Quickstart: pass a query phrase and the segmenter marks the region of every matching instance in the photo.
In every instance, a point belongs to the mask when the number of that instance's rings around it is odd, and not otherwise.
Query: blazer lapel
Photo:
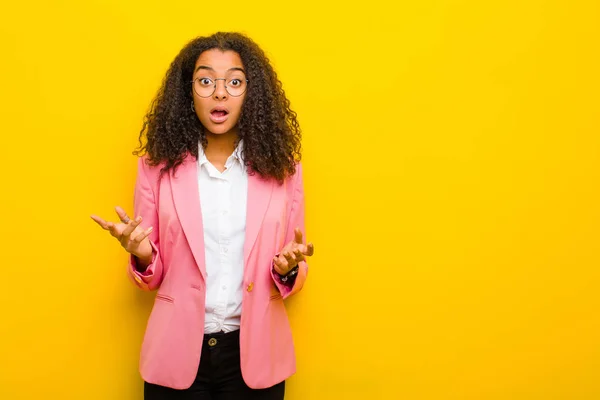
[[[193,156],[188,155],[184,162],[180,165],[175,174],[171,174],[171,186],[174,204],[178,217],[195,260],[203,278],[206,279],[205,255],[205,250],[202,217],[199,193],[197,163]]]
[[[244,257],[245,273],[249,272],[248,266],[250,266],[249,259],[251,253],[255,245],[258,234],[271,200],[274,182],[273,180],[264,180],[256,173],[248,176],[248,194],[246,218],[246,232],[244,248]]]

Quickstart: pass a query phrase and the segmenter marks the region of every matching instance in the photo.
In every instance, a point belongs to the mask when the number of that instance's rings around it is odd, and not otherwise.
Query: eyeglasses
[[[248,79],[232,78],[228,79],[222,78],[218,78],[214,79],[206,77],[198,77],[191,82],[195,92],[198,96],[204,98],[212,96],[216,90],[218,80],[224,80],[225,88],[228,94],[235,97],[241,96],[247,90]]]

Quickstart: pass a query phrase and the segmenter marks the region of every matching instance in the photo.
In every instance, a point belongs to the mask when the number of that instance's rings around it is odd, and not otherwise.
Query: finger
[[[311,243],[306,244],[308,245],[304,245],[298,246],[304,257],[305,256],[312,256],[314,253],[314,245]]]
[[[127,224],[128,223],[130,222],[130,219],[124,209],[119,206],[116,206],[115,209],[116,212],[122,222]]]
[[[273,262],[274,260],[274,265],[276,272],[282,275],[285,275],[288,271],[288,264],[285,258],[281,255],[277,257],[274,257]]]
[[[307,256],[312,256],[314,253],[314,245],[312,243],[308,243],[307,247],[306,245],[306,251],[302,253]]]
[[[285,255],[288,266],[287,265],[288,270],[287,271],[291,270],[293,268],[297,265],[299,261],[297,259],[295,255],[292,251],[288,251],[290,252],[286,252]]]
[[[296,263],[296,259],[293,253],[294,252],[286,251],[283,254],[287,261],[289,265],[293,265]]]
[[[123,237],[129,237],[131,234],[135,229],[142,221],[142,217],[138,216],[135,220],[129,222],[123,232]]]
[[[108,226],[106,221],[100,217],[95,215],[91,215],[91,218],[99,225],[103,228],[103,229],[108,230]]]
[[[295,230],[295,235],[294,242],[300,244],[304,243],[303,242],[303,234],[299,227],[296,227]]]
[[[117,232],[116,225],[111,221],[107,221],[106,224],[107,228],[111,234],[113,236],[117,238],[119,237],[118,230]]]
[[[149,228],[142,232],[136,235],[136,237],[132,239],[130,237],[130,241],[137,245],[138,244],[139,244],[152,232],[153,228],[154,227],[149,227]]]
[[[296,261],[297,262],[305,261],[305,258],[301,250],[302,249],[297,248],[293,251]]]
[[[274,259],[274,262],[273,267],[276,273],[280,275],[285,275],[286,273],[286,271],[284,267],[282,267],[280,262],[278,259]]]

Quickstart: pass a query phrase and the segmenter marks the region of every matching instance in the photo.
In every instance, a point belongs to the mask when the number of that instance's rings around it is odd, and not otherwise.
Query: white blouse
[[[224,173],[219,172],[206,158],[201,144],[199,144],[198,170],[199,192],[203,223],[207,280],[205,319],[205,333],[213,333],[221,331],[230,332],[239,329],[243,294],[242,286],[244,265],[243,252],[245,237],[248,179],[247,172],[242,160],[242,142],[226,161]]]

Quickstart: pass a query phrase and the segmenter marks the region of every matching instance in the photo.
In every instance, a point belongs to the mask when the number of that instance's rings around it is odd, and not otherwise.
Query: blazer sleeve
[[[306,239],[305,224],[305,208],[303,184],[302,171],[301,165],[299,162],[296,167],[296,172],[293,178],[293,183],[291,208],[286,225],[286,234],[283,246],[294,239],[294,231],[296,227],[300,228]],[[306,281],[308,272],[308,265],[304,260],[298,264],[299,268],[298,273],[292,283],[283,283],[279,280],[279,276],[271,269],[271,273],[273,280],[279,291],[284,299],[300,291]]]
[[[158,214],[154,192],[150,183],[144,157],[140,157],[138,161],[138,169],[134,193],[134,212],[133,217],[142,216],[142,221],[141,226],[145,229],[151,226],[154,228],[148,237],[153,250],[153,254],[151,262],[144,271],[137,270],[137,257],[130,255],[128,270],[128,274],[136,286],[143,290],[149,291],[157,289],[161,284],[163,276],[163,266],[159,249],[159,237]]]

